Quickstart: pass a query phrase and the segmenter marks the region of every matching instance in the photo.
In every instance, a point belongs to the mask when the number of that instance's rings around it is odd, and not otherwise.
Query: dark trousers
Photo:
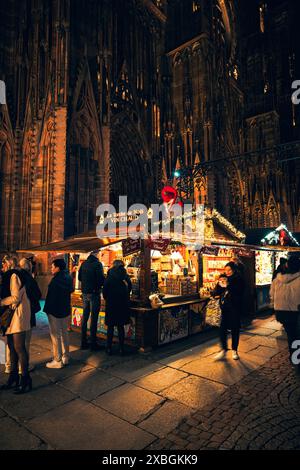
[[[28,375],[28,353],[26,349],[26,343],[25,345],[26,337],[26,332],[19,332],[21,333],[11,334],[7,335],[7,341],[10,353],[11,372],[17,374],[20,367],[22,376]]]
[[[117,325],[118,331],[119,343],[120,349],[123,349],[124,345],[125,335],[125,330],[123,325]],[[114,329],[114,326],[111,326],[111,325],[107,327],[107,348],[110,349],[111,349],[112,345]]]
[[[278,321],[283,325],[287,335],[289,350],[291,356],[299,346],[292,348],[293,342],[296,340],[300,340],[300,312],[282,311],[276,311],[275,313],[277,321]]]
[[[222,347],[222,349],[227,350],[228,348],[227,341],[228,333],[228,329],[232,330],[231,331],[232,341],[232,350],[233,350],[237,351],[238,349],[240,333],[240,324],[238,319],[230,319],[230,314],[227,312],[223,312],[222,315],[220,327],[220,339]]]
[[[91,324],[90,331],[91,345],[94,345],[96,342],[97,326],[101,303],[100,302],[100,293],[96,294],[94,293],[92,294],[83,294],[83,309],[82,334],[82,343],[85,343],[87,340],[87,325],[89,317],[91,313]]]

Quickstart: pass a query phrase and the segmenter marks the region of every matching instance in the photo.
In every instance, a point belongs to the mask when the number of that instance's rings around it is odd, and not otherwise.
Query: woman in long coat
[[[3,276],[2,277],[1,297],[0,306],[5,307],[10,306],[15,310],[10,325],[6,331],[8,347],[10,352],[11,370],[7,383],[1,389],[7,389],[11,388],[15,385],[16,389],[15,393],[24,393],[27,389],[31,390],[32,386],[32,381],[28,371],[28,353],[26,349],[26,334],[31,328],[31,313],[30,302],[27,296],[25,284],[25,280],[22,274],[21,270],[17,269],[17,259],[10,256],[5,256],[2,261]],[[21,381],[19,385],[18,365],[21,370]]]
[[[239,360],[238,350],[240,331],[240,321],[243,305],[244,282],[238,271],[237,266],[232,262],[225,265],[225,274],[227,279],[226,286],[224,289],[221,300],[221,308],[222,312],[220,330],[220,336],[222,347],[221,352],[217,354],[216,359],[219,360],[225,358],[227,351],[227,334],[229,329],[231,330],[232,342],[232,356],[234,360]]]
[[[106,310],[105,323],[107,326],[107,353],[111,355],[112,349],[112,344],[114,328],[116,326],[118,330],[120,353],[124,354],[124,345],[125,333],[124,326],[130,322],[130,312],[129,307],[130,293],[132,289],[132,285],[123,263],[120,259],[113,262],[113,267],[109,270],[108,275],[103,288],[103,295],[106,302]]]

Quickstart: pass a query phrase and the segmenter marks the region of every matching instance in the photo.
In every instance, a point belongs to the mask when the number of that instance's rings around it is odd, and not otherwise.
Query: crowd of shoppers
[[[32,389],[32,380],[29,373],[33,366],[29,366],[31,333],[36,324],[36,314],[41,310],[40,306],[41,292],[33,275],[32,260],[24,258],[19,261],[15,256],[6,255],[2,260],[2,269],[0,277],[0,317],[8,307],[11,312],[11,317],[5,333],[7,340],[6,363],[5,371],[8,375],[8,380],[0,389],[5,390],[14,388],[14,393],[24,393]],[[124,342],[125,336],[124,325],[130,321],[129,312],[129,303],[131,288],[131,282],[122,261],[115,261],[105,280],[102,263],[98,260],[96,252],[92,252],[85,262],[81,266],[79,272],[79,279],[81,283],[83,300],[83,314],[81,344],[82,349],[90,348],[92,352],[99,349],[97,342],[97,326],[101,303],[100,299],[102,290],[106,303],[106,315],[105,322],[108,328],[106,353],[111,354],[114,328],[118,328],[120,354],[124,354]],[[46,364],[46,368],[59,369],[69,364],[69,321],[71,314],[71,294],[74,290],[72,278],[68,272],[64,259],[54,259],[51,265],[52,278],[49,284],[43,310],[47,314],[53,353],[53,359]],[[91,316],[90,337],[90,343],[87,339],[87,325]]]
[[[16,257],[7,255],[3,258],[2,263],[0,303],[1,313],[6,309],[10,308],[12,312],[9,323],[7,323],[5,332],[7,339],[8,350],[6,367],[9,375],[6,383],[0,388],[5,389],[14,388],[14,393],[21,395],[32,388],[32,381],[29,371],[29,352],[31,333],[31,329],[35,323],[34,317],[37,309],[37,303],[40,297],[40,291],[35,281],[30,274],[30,267],[27,263],[27,260],[22,259],[19,265]]]
[[[2,260],[2,270],[0,278],[0,316],[6,309],[10,309],[11,317],[5,332],[7,340],[6,369],[8,376],[6,384],[2,385],[1,390],[13,389],[17,395],[32,390],[32,380],[29,373],[32,368],[29,364],[31,332],[36,325],[36,315],[40,310],[41,292],[33,275],[31,259],[22,258],[19,262],[15,256],[6,255]],[[107,353],[111,355],[114,329],[118,330],[120,355],[124,354],[125,325],[130,322],[130,302],[131,282],[122,260],[115,260],[105,279],[102,265],[93,251],[81,266],[79,271],[83,300],[83,315],[81,341],[81,349],[90,348],[92,352],[99,349],[97,342],[97,326],[101,303],[100,299],[102,291],[106,303],[105,322],[107,329]],[[48,286],[44,309],[48,319],[54,359],[46,364],[46,368],[59,369],[69,364],[69,333],[68,328],[71,311],[71,294],[74,290],[73,283],[64,259],[54,259],[51,266],[52,278]],[[283,257],[274,273],[270,294],[277,320],[281,322],[287,334],[291,361],[292,363],[295,348],[300,346],[300,259],[292,255],[288,260]],[[231,331],[232,345],[232,359],[239,360],[238,350],[245,283],[243,273],[243,266],[235,261],[231,261],[226,265],[212,294],[219,302],[221,314],[219,327],[221,350],[216,356],[216,360],[225,359],[228,351],[228,332]],[[90,343],[87,338],[87,326],[90,316]]]

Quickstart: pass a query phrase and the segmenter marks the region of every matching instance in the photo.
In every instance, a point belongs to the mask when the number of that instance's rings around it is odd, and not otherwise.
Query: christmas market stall
[[[79,330],[82,322],[83,306],[78,273],[80,267],[91,251],[97,252],[98,259],[103,263],[105,275],[115,259],[122,259],[131,278],[133,288],[131,296],[131,322],[126,328],[126,341],[137,346],[143,351],[201,332],[209,323],[206,319],[206,307],[210,292],[214,287],[227,262],[238,259],[249,260],[249,253],[243,246],[245,235],[239,231],[226,219],[213,209],[206,208],[203,214],[203,238],[201,246],[194,245],[186,235],[180,238],[174,230],[169,238],[162,237],[165,228],[159,222],[156,236],[146,234],[145,238],[131,238],[129,225],[137,214],[128,213],[114,214],[114,220],[117,224],[117,231],[112,237],[110,233],[100,239],[92,233],[87,233],[29,251],[36,256],[47,252],[49,262],[55,257],[64,256],[74,279],[75,290],[72,296],[72,329]],[[98,325],[98,336],[105,338],[106,334],[105,317],[105,302],[102,297]],[[124,223],[121,228],[120,220]]]
[[[246,244],[252,246],[255,253],[255,275],[256,297],[256,311],[262,311],[270,308],[269,291],[275,269],[279,266],[281,257],[287,259],[291,253],[300,252],[300,245],[298,241],[285,225],[281,224],[280,226],[274,229],[255,229],[246,231]]]

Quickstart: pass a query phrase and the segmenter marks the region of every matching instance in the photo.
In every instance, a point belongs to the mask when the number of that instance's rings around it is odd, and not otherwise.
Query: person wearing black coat
[[[227,338],[228,330],[231,330],[232,342],[232,356],[234,360],[239,360],[238,350],[240,331],[240,320],[242,311],[244,288],[244,282],[237,269],[235,263],[231,262],[225,266],[226,281],[220,293],[220,303],[222,312],[220,328],[220,337],[222,348],[221,352],[216,356],[216,360],[225,358],[227,350]]]
[[[116,326],[118,330],[120,353],[124,354],[124,344],[125,334],[124,325],[130,323],[130,293],[132,289],[131,281],[127,273],[123,261],[117,260],[113,263],[113,267],[108,271],[108,275],[103,288],[103,295],[106,302],[105,319],[105,323],[107,326],[107,353],[111,355],[114,327]]]
[[[273,282],[276,278],[278,274],[285,274],[287,271],[287,264],[288,260],[285,258],[281,257],[279,261],[279,264],[275,270],[274,270],[272,278],[272,280]]]
[[[96,340],[98,319],[101,305],[100,297],[102,288],[105,280],[102,263],[98,260],[96,251],[89,255],[86,261],[84,261],[79,270],[78,278],[81,283],[81,287],[83,299],[83,315],[81,335],[81,349],[88,349],[87,336],[87,324],[91,313],[91,321],[90,336],[91,342],[90,347],[92,351],[97,350],[98,348]]]
[[[73,286],[73,282],[71,277],[66,270],[66,262],[62,259],[57,259],[52,262],[51,270],[53,277],[49,285],[44,307],[44,311],[48,316],[51,337],[53,349],[53,361],[46,364],[46,367],[51,368],[61,368],[69,363],[69,348],[68,325],[68,318],[71,313],[71,294],[74,290]]]

